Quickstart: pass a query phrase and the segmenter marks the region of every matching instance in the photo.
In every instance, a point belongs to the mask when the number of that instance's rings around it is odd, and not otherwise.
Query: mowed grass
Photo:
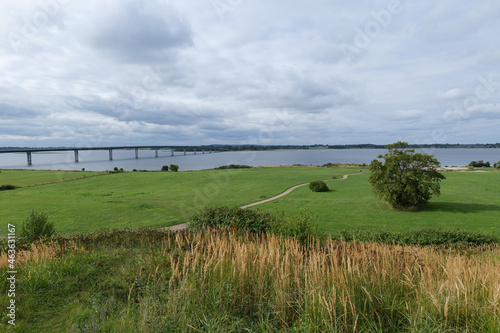
[[[0,192],[0,217],[1,225],[6,228],[7,223],[20,224],[29,214],[30,210],[47,213],[50,221],[54,221],[58,234],[93,231],[102,229],[149,226],[167,226],[185,222],[188,217],[208,205],[216,205],[239,206],[274,196],[294,185],[317,179],[328,179],[334,176],[340,177],[345,173],[354,171],[349,169],[333,169],[309,167],[281,167],[279,168],[264,168],[178,172],[134,172],[110,174],[57,183]],[[16,185],[25,185],[45,182],[50,178],[45,171],[40,171],[40,180],[36,178],[37,171],[18,171],[26,174],[26,178],[4,170],[0,175],[5,183]],[[53,177],[57,179],[57,171]]]
[[[324,193],[313,193],[306,187],[299,188],[287,196],[259,206],[260,209],[272,212],[277,210],[293,215],[306,208],[315,214],[315,219],[323,230],[334,233],[344,230],[351,230],[355,228],[363,230],[380,230],[400,232],[430,228],[441,228],[447,230],[454,230],[458,229],[500,235],[500,172],[496,171],[489,172],[445,172],[446,179],[441,182],[441,196],[433,196],[428,206],[423,209],[415,211],[400,211],[392,209],[382,200],[375,198],[368,182],[369,172],[351,176],[346,180],[326,182],[331,191]]]
[[[370,230],[403,231],[436,228],[451,230],[458,229],[500,235],[500,172],[445,172],[447,179],[442,182],[442,196],[433,197],[429,205],[421,211],[400,212],[390,209],[385,202],[374,197],[368,182],[369,172],[365,168],[361,174],[359,168],[275,167],[230,170],[212,170],[181,172],[133,172],[103,175],[32,187],[0,192],[0,224],[5,231],[7,223],[19,225],[29,214],[32,209],[39,212],[46,212],[60,234],[92,231],[113,228],[134,228],[144,226],[158,227],[184,223],[189,216],[207,206],[221,205],[240,206],[274,196],[295,185],[319,179],[326,180],[346,174],[354,174],[346,180],[334,180],[326,182],[332,191],[324,193],[312,193],[306,185],[277,200],[251,208],[273,212],[282,211],[290,215],[295,215],[305,208],[310,210],[321,228],[330,233],[353,229]],[[1,183],[16,185],[26,185],[60,180],[60,177],[74,178],[79,176],[97,174],[80,172],[71,173],[44,171],[4,171],[0,175]]]

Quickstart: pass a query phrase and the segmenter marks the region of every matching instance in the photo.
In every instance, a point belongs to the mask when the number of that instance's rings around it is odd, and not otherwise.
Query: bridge
[[[139,158],[139,150],[146,149],[155,151],[155,157],[158,157],[159,150],[169,150],[174,157],[174,151],[183,151],[184,155],[186,155],[188,151],[193,151],[196,156],[198,150],[201,154],[216,152],[227,151],[228,149],[219,148],[211,146],[110,146],[106,147],[87,147],[43,148],[30,148],[8,149],[0,149],[0,153],[27,153],[27,161],[28,165],[32,165],[32,153],[43,152],[72,151],[74,151],[75,162],[79,162],[79,151],[92,150],[109,150],[109,160],[113,160],[113,150],[135,150],[135,159]]]

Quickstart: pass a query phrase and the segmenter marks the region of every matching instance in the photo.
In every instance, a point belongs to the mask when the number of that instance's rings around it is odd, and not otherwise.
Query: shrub
[[[252,168],[252,166],[245,165],[229,164],[231,165],[226,165],[215,168],[216,169],[237,169],[248,168]]]
[[[218,206],[216,207],[207,207],[190,218],[189,227],[198,230],[204,227],[221,227],[239,230],[247,230],[251,232],[265,232],[272,220],[277,218],[269,213],[258,210],[242,209],[235,207]]]
[[[493,166],[494,168],[499,169],[500,169],[500,161],[499,161],[493,164]]]
[[[323,240],[326,238],[324,233],[319,228],[317,224],[312,221],[313,214],[306,210],[302,210],[298,216],[286,217],[282,214],[274,220],[271,220],[267,231],[270,233],[290,238],[295,238],[303,245],[307,245],[312,239]]]
[[[320,180],[315,180],[317,181],[312,181],[309,183],[309,187],[311,191],[316,192],[325,192],[329,191],[329,189],[325,182]]]
[[[316,223],[312,222],[312,215],[307,211],[302,211],[299,216],[291,217],[285,217],[283,213],[277,215],[258,210],[244,209],[236,207],[216,206],[218,207],[208,207],[194,215],[189,220],[189,227],[195,230],[199,230],[205,227],[219,227],[242,231],[248,231],[254,233],[266,232],[290,238],[297,238],[302,245],[307,245],[310,239],[323,239],[324,235],[319,229]]]
[[[173,172],[178,172],[179,168],[179,166],[174,164],[171,164],[170,166],[170,170]]]
[[[162,166],[161,171],[165,172],[169,170],[169,167],[167,165],[163,165],[165,166]]]
[[[485,162],[482,160],[478,160],[480,161],[471,161],[468,165],[468,166],[475,167],[490,167],[490,163],[489,161]]]
[[[124,171],[124,169],[122,168],[119,169],[118,167],[114,167],[113,171],[109,171],[108,173],[123,173]]]
[[[0,187],[0,191],[8,190],[12,190],[17,188],[17,187],[13,185],[6,184],[1,186]]]
[[[48,222],[47,214],[43,213],[37,213],[32,210],[30,214],[24,221],[21,226],[20,236],[29,242],[33,242],[42,239],[48,238],[54,236],[55,232],[54,223]]]

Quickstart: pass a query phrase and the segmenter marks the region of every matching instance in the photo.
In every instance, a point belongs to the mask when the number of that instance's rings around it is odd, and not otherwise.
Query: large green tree
[[[439,161],[432,155],[421,153],[416,153],[415,150],[409,148],[408,142],[399,141],[387,146],[388,153],[383,155],[378,156],[379,159],[384,158],[384,163],[376,159],[371,162],[370,167],[371,173],[369,181],[373,187],[373,191],[376,196],[386,200],[393,208],[401,208],[420,207],[426,204],[430,199],[433,194],[440,195],[440,181],[446,177],[436,170],[440,165]]]

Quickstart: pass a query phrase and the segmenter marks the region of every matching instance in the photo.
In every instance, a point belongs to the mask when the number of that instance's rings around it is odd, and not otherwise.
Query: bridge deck
[[[170,150],[173,157],[174,151],[182,149],[185,155],[187,150],[193,150],[195,155],[198,148],[203,154],[207,149],[210,154],[213,151],[218,152],[229,150],[224,148],[219,148],[211,146],[109,146],[105,147],[74,147],[52,148],[29,148],[7,149],[0,149],[0,153],[27,153],[27,161],[28,165],[32,165],[32,153],[37,152],[71,151],[74,151],[75,157],[75,162],[79,162],[79,156],[78,154],[80,150],[109,150],[109,159],[113,160],[112,150],[135,150],[135,158],[139,158],[138,153],[139,149],[144,149],[155,150],[155,156],[158,157],[158,150],[163,149]]]
[[[97,147],[74,147],[52,148],[29,148],[7,149],[0,149],[0,153],[14,153],[25,152],[23,153],[32,152],[38,152],[61,151],[89,150],[115,150],[126,149],[124,150],[133,149],[195,149],[210,149],[220,151],[228,151],[225,149],[219,148],[207,145],[208,146],[119,146]]]

